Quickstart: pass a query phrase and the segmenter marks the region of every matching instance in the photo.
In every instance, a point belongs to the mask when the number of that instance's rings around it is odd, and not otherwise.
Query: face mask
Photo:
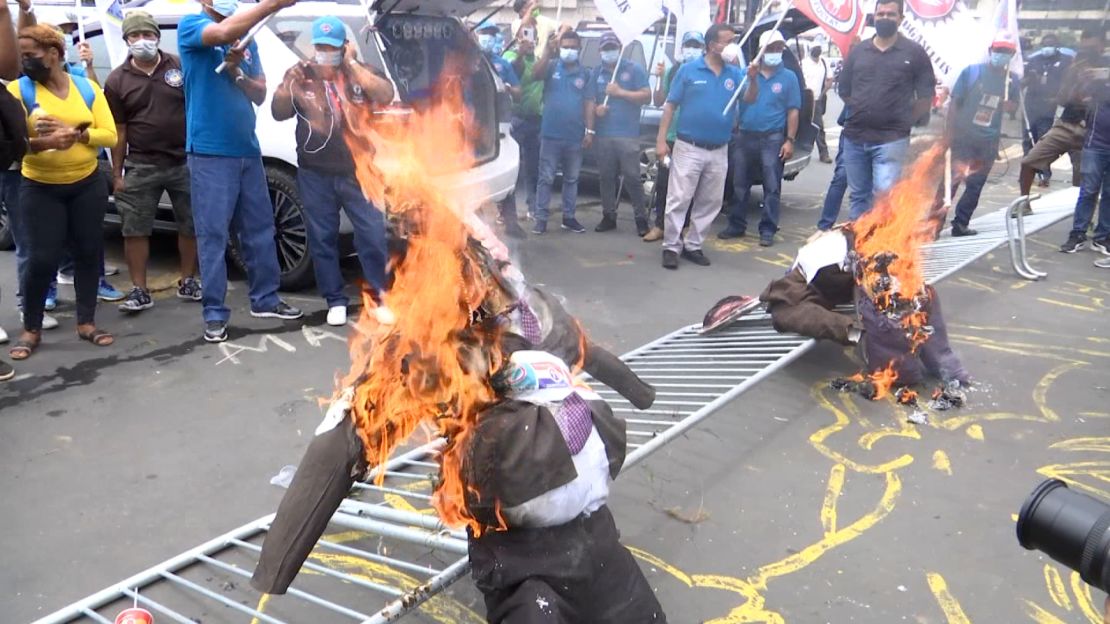
[[[500,55],[503,48],[500,35],[492,34],[478,34],[478,42],[481,49],[489,54]]]
[[[570,48],[560,48],[560,58],[563,62],[572,63],[577,62],[579,55],[579,50]]]
[[[44,63],[42,57],[26,57],[22,59],[22,73],[34,81],[41,83],[45,82],[50,75],[50,69]]]
[[[990,62],[993,67],[998,68],[1005,68],[1009,65],[1013,57],[1010,53],[1002,52],[990,52]]]
[[[765,52],[762,60],[764,64],[770,67],[775,67],[782,64],[783,56],[782,52],[775,53],[769,52]]]
[[[890,19],[880,19],[875,21],[874,25],[877,35],[882,38],[889,38],[895,35],[898,29],[898,21]]]
[[[315,61],[318,65],[331,67],[338,66],[342,59],[343,51],[328,51],[330,52],[317,51],[315,54]]]
[[[602,50],[600,53],[600,57],[603,63],[607,65],[613,65],[619,60],[620,56],[620,50]]]
[[[64,58],[67,62],[74,59],[78,56],[75,52],[75,47],[72,40],[69,35],[64,35],[65,49]]]
[[[683,50],[683,59],[686,61],[694,61],[703,56],[703,51],[701,48],[693,47],[684,47]]]
[[[129,45],[129,49],[132,56],[136,59],[142,61],[149,61],[155,59],[158,53],[158,41],[141,39]]]
[[[228,17],[235,13],[238,6],[238,0],[213,0],[212,7],[213,11],[224,17]]]
[[[1048,56],[1055,56],[1059,53],[1059,49],[1054,46],[1045,46],[1041,48],[1044,54]]]

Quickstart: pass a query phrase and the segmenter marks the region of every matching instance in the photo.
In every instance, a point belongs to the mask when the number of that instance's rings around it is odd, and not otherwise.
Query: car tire
[[[292,173],[278,166],[265,166],[270,197],[274,210],[275,242],[280,270],[280,289],[284,291],[296,291],[306,289],[314,284],[314,275],[311,257],[308,250],[307,229],[301,200],[295,177]],[[236,237],[232,237],[229,254],[237,269],[245,275],[246,267]]]
[[[0,201],[0,250],[6,251],[14,248],[14,235],[11,228],[11,223],[8,214],[7,207]]]

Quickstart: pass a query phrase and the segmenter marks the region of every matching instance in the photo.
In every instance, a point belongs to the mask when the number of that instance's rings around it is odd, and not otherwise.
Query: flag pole
[[[246,49],[260,31],[265,27],[268,22],[276,13],[272,13],[265,17],[249,30],[246,34],[233,49],[240,52]],[[219,74],[223,72],[227,66],[226,60],[216,68],[215,73]]]
[[[75,0],[75,15],[77,23],[79,43],[84,44],[86,40],[84,21],[84,16],[81,10],[81,0]],[[82,65],[88,68],[90,65],[82,60]]]
[[[620,54],[616,63],[614,67],[613,73],[610,79],[609,84],[613,84],[616,80],[619,69],[619,65],[623,59],[623,57],[626,47],[622,42]],[[603,103],[604,107],[608,105],[610,97],[608,93],[606,93]]]
[[[735,105],[748,79],[746,72],[744,77],[732,96],[726,106],[722,111],[722,116],[727,116],[732,107]],[[771,31],[778,30],[791,7],[792,2],[787,2],[785,7],[782,13],[777,20]],[[764,54],[766,45],[761,46],[757,54],[750,63],[759,63]],[[743,48],[743,44],[750,35],[753,29],[750,27],[738,46],[742,54]],[[758,18],[755,22],[757,24]]]
[[[648,72],[654,72],[656,55],[661,44],[663,48],[665,57],[666,42],[670,32],[671,14],[669,11],[665,14],[665,26],[661,43],[657,43],[653,48],[649,63]],[[656,77],[656,86],[652,94],[652,105],[655,106],[655,92],[659,87],[663,79],[663,74]],[[676,32],[676,44],[674,47],[677,52],[678,44]]]
[[[557,7],[556,16],[555,20],[557,25],[561,26],[561,15],[563,7],[563,0],[559,0]]]
[[[944,206],[946,213],[952,206],[953,185],[952,166],[952,152],[951,147],[948,147],[945,152],[944,196]]]

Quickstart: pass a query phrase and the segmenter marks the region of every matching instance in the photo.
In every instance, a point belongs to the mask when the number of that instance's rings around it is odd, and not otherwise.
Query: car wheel
[[[7,208],[1,201],[0,203],[0,250],[10,250],[14,248],[14,236],[12,230]]]
[[[269,192],[274,211],[275,243],[280,271],[280,289],[286,291],[298,291],[309,287],[315,282],[311,258],[308,249],[307,232],[302,203],[294,175],[278,167],[266,166],[266,173]],[[229,254],[238,269],[245,274],[246,268],[236,237],[232,237],[232,242]]]

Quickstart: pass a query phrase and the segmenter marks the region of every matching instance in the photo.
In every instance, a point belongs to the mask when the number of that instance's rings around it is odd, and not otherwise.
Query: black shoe
[[[773,245],[774,239],[774,234],[761,234],[759,244],[762,247],[769,247]]]
[[[668,250],[664,250],[662,253],[662,264],[663,268],[674,270],[678,268],[678,256],[676,252]]]
[[[586,228],[579,223],[574,217],[570,218],[563,218],[561,226],[562,228],[576,233],[586,233]]]
[[[227,341],[227,323],[223,321],[207,321],[204,336],[205,341],[212,343],[217,343]]]
[[[251,316],[258,318],[276,318],[284,320],[293,320],[301,318],[304,315],[302,311],[284,302],[279,300],[278,304],[272,310],[259,311],[251,310]]]
[[[532,231],[532,235],[541,235],[545,234],[547,227],[546,222],[537,220],[534,225]]]
[[[954,237],[974,236],[978,234],[977,230],[972,229],[965,225],[961,225],[953,223],[951,227],[951,235]]]
[[[1104,255],[1110,256],[1110,236],[1102,237],[1103,238],[1094,239],[1089,242],[1089,247],[1093,250]]]
[[[0,360],[0,382],[12,379],[16,374],[13,366],[4,360]]]
[[[1064,253],[1074,253],[1083,249],[1087,246],[1087,239],[1085,235],[1079,234],[1080,235],[1072,234],[1060,248],[1060,251]]]
[[[681,254],[683,258],[691,262],[700,266],[708,266],[711,264],[709,260],[700,249],[696,250],[688,250],[684,249]]]
[[[614,230],[616,229],[616,220],[607,217],[603,217],[603,218],[595,228],[594,231],[597,232],[604,232]]]
[[[722,240],[726,240],[731,239],[740,238],[745,236],[746,232],[745,230],[736,230],[731,228],[727,228],[721,231],[717,234],[717,238]]]
[[[505,233],[508,237],[518,239],[526,238],[526,234],[523,228],[522,229],[516,220],[505,222]]]
[[[636,221],[637,235],[642,238],[650,231],[650,227],[647,221],[638,219]]]
[[[149,292],[135,285],[125,299],[118,307],[120,311],[130,313],[137,313],[153,307],[153,302]]]

